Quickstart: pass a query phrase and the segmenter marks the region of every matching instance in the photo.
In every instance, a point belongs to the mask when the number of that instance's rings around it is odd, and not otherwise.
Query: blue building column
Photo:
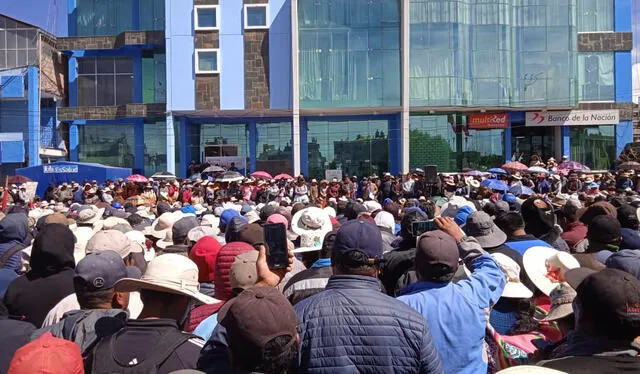
[[[143,103],[143,78],[142,57],[141,50],[137,49],[132,57],[133,65],[133,103]]]
[[[144,174],[144,120],[141,118],[135,120],[134,129],[134,148],[135,152],[134,161],[134,168],[137,169],[139,174]]]
[[[504,155],[505,163],[510,162],[512,157],[513,150],[512,149],[512,115],[513,114],[509,113],[508,126],[504,131]]]
[[[40,106],[39,77],[39,72],[38,68],[34,66],[30,66],[27,72],[28,78],[28,134],[27,138],[28,146],[28,166],[36,166],[41,164],[39,153],[40,143]]]
[[[79,130],[77,124],[71,123],[69,126],[69,160],[75,162],[79,162],[79,152],[78,148],[79,144]]]
[[[77,86],[77,59],[74,55],[68,57],[68,107],[74,107],[78,105]]]
[[[136,31],[140,30],[140,0],[132,0],[132,10],[131,14],[132,18],[132,30]]]
[[[256,171],[257,148],[258,138],[257,127],[256,122],[253,120],[247,123],[249,135],[249,162],[248,169],[246,172],[247,175],[255,171]]]
[[[389,172],[394,175],[398,173],[402,168],[402,160],[401,127],[402,121],[401,117],[401,113],[395,115],[389,121],[388,131],[389,153]]]
[[[632,58],[631,51],[615,52],[615,63],[614,67],[615,77],[615,89],[616,102],[632,102]],[[614,21],[615,32],[632,32],[632,0],[615,0],[614,7],[615,16]],[[620,154],[627,143],[633,142],[633,126],[632,121],[621,121],[616,127],[616,156]]]
[[[306,119],[300,118],[300,170],[303,175],[308,176],[309,170],[308,164],[309,160],[308,139],[308,122]]]
[[[187,166],[190,161],[189,153],[189,143],[188,145],[189,134],[188,130],[189,126],[188,120],[183,117],[179,119],[179,159],[178,170],[176,170],[177,176],[182,178],[187,177]]]
[[[562,155],[560,156],[566,156],[569,160],[571,159],[570,142],[570,128],[571,127],[565,126],[561,128],[561,145]]]

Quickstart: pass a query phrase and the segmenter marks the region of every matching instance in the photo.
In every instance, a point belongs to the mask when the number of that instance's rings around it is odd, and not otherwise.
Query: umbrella
[[[176,177],[175,175],[167,171],[160,171],[162,172],[158,172],[151,176],[151,178],[158,180],[169,179],[175,179]]]
[[[27,182],[31,182],[33,181],[29,178],[24,176],[18,175],[14,175],[16,176],[12,176],[8,177],[8,183],[17,185],[22,184]]]
[[[272,175],[265,171],[257,171],[251,174],[251,176],[255,178],[265,179],[269,180],[273,179]]]
[[[201,179],[201,174],[199,173],[195,173],[189,177],[189,180],[193,182],[194,182],[199,179]]]
[[[488,170],[489,173],[498,174],[508,174],[506,173],[508,172],[501,168],[493,168]]]
[[[138,174],[135,174],[128,177],[126,178],[127,182],[140,183],[144,183],[148,182],[148,180],[147,178],[143,176]]]
[[[529,168],[528,167],[527,172],[531,173],[540,174],[549,174],[549,172],[548,170],[538,166],[533,166]]]
[[[516,185],[509,188],[509,192],[517,196],[520,195],[533,195],[534,191],[530,188],[525,186],[520,185]]]
[[[484,175],[488,173],[476,170],[473,170],[463,173],[469,176],[479,177]],[[503,170],[502,170],[503,172],[505,171]]]
[[[640,163],[632,161],[627,161],[618,165],[618,169],[623,170],[639,170],[640,168]]]
[[[525,171],[529,168],[527,166],[521,163],[516,161],[512,161],[507,163],[503,165],[502,166],[503,169],[511,171]]]
[[[558,169],[562,169],[580,171],[590,171],[590,169],[586,166],[578,162],[574,161],[566,161],[564,162],[563,162],[558,165]]]
[[[216,165],[212,165],[203,170],[203,172],[207,173],[211,172],[215,173],[216,172],[224,172],[225,170],[225,169],[221,167]]]
[[[238,172],[232,171],[228,171],[223,173],[216,178],[216,181],[221,182],[233,182],[242,181],[244,178],[244,176]]]
[[[293,177],[288,174],[286,174],[282,173],[284,174],[279,174],[274,177],[273,179],[277,180],[284,179],[293,179]]]
[[[509,188],[505,182],[499,180],[493,179],[485,179],[481,184],[481,185],[489,188],[490,189],[501,191],[505,191],[509,190]]]

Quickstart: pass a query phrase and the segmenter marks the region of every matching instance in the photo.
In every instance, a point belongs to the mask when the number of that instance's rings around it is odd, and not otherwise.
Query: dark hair
[[[427,215],[428,219],[434,219],[435,215],[435,206],[432,202],[424,201],[419,204],[420,209],[422,209],[425,213]]]
[[[336,236],[336,233],[337,232],[333,231],[325,235],[320,253],[320,258],[331,258],[332,251],[334,244]]]
[[[128,217],[126,219],[129,224],[133,227],[137,225],[138,225],[142,224],[145,220],[143,217],[135,213],[133,214],[132,214]]]
[[[296,338],[289,335],[281,335],[272,339],[265,344],[262,357],[256,358],[243,355],[235,355],[234,364],[236,367],[246,371],[270,374],[283,374],[291,372],[295,372],[294,367],[297,361],[298,350],[298,346],[294,339]],[[234,348],[232,344],[229,348],[233,353]]]
[[[369,276],[377,271],[377,265],[370,263],[369,259],[365,253],[358,251],[350,251],[339,256],[332,252],[331,262],[342,274],[357,275],[365,275]]]
[[[456,273],[452,268],[444,264],[434,264],[432,265],[424,265],[419,268],[416,266],[415,272],[416,271],[422,281],[429,281],[439,283],[447,283],[452,281]]]
[[[508,235],[513,234],[516,230],[524,228],[524,221],[522,217],[519,213],[515,212],[508,212],[498,216],[495,220],[495,224],[504,232]]]
[[[401,236],[406,239],[417,238],[412,232],[412,226],[413,222],[421,221],[427,218],[423,213],[417,210],[411,210],[406,212],[403,217],[401,223]]]
[[[111,305],[115,290],[113,288],[102,290],[87,290],[86,282],[80,278],[74,278],[74,287],[78,302],[81,308],[85,310],[92,309],[101,309],[106,304]]]
[[[518,314],[517,321],[510,330],[507,335],[517,335],[529,333],[538,329],[540,324],[534,318],[536,310],[536,305],[533,298],[521,299],[520,298],[514,299],[502,298],[506,301],[512,303]]]

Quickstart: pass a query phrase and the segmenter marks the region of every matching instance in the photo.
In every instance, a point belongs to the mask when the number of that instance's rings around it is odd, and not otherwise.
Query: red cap
[[[51,333],[47,332],[39,338],[29,343],[17,350],[12,360],[7,373],[12,374],[84,374],[83,361],[79,347],[74,343],[69,341],[53,337]]]
[[[216,257],[222,245],[214,238],[209,236],[205,236],[198,241],[193,247],[189,253],[189,258],[198,266],[199,282],[213,282]]]

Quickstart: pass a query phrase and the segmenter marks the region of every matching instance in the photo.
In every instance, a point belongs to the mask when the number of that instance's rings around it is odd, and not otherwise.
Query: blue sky
[[[33,24],[42,28],[59,36],[67,36],[67,0],[0,0],[0,13],[5,14],[11,17]]]

